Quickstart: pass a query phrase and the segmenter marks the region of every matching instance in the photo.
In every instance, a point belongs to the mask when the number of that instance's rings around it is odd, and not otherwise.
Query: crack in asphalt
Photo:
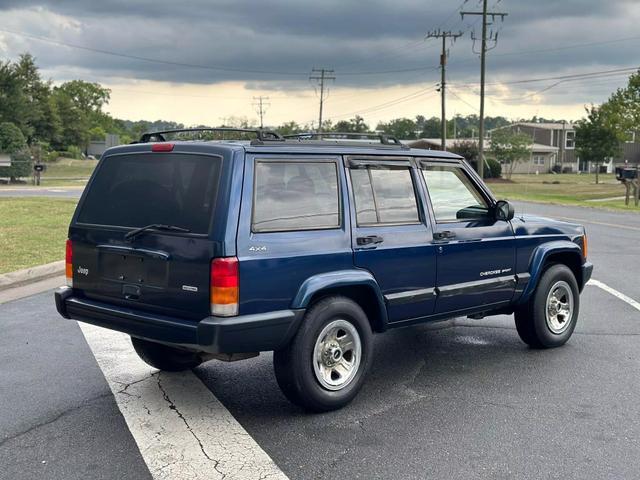
[[[190,433],[197,442],[202,453],[206,459],[214,463],[213,468],[221,475],[221,479],[225,479],[226,474],[218,469],[220,461],[213,458],[208,454],[201,440],[193,430],[184,416],[170,398],[162,385],[160,372],[158,372],[157,379],[157,385],[162,394],[165,401],[169,404],[169,408],[175,412],[182,421]]]
[[[96,401],[108,397],[112,395],[111,391],[88,399],[86,403],[69,408],[58,413],[52,417],[44,421],[31,426],[27,429],[9,436],[0,441],[0,447],[12,440],[16,439],[42,427],[49,425],[74,412],[85,408],[93,406]]]

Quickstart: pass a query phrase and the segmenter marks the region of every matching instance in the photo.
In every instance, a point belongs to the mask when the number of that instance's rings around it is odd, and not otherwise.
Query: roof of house
[[[569,122],[563,123],[565,124],[559,122],[555,123],[549,122],[517,122],[511,125],[519,126],[523,126],[532,128],[536,128],[548,130],[562,130],[563,128],[566,130],[572,130],[576,127],[573,123]]]
[[[401,142],[405,143],[413,148],[427,148],[434,147],[439,149],[441,145],[441,138],[420,138],[422,139],[408,140],[401,140]],[[533,143],[532,148],[532,153],[554,153],[559,151],[558,147],[551,146],[537,143]],[[447,149],[452,148],[457,143],[469,142],[478,143],[478,138],[460,138],[452,139],[450,138],[445,140]],[[485,143],[488,150],[491,145],[491,140],[486,138]]]

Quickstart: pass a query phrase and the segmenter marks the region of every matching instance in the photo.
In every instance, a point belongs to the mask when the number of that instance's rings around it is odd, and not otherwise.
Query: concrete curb
[[[47,278],[64,274],[65,268],[65,260],[59,261],[43,265],[37,266],[0,275],[0,291],[11,288],[40,281]]]

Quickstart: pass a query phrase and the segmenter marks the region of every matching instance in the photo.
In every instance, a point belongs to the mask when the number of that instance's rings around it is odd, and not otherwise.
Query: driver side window
[[[486,201],[460,167],[441,165],[431,165],[423,167],[422,172],[433,207],[435,218],[438,223],[447,222],[453,222],[468,219],[485,218],[489,213],[489,207]]]

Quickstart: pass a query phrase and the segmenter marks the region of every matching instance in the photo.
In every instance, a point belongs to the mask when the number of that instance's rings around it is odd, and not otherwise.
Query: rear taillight
[[[66,282],[69,287],[73,287],[73,250],[72,241],[68,238],[66,242],[65,267]]]
[[[233,256],[228,258],[219,258],[212,260],[211,264],[210,283],[210,297],[211,311],[212,315],[221,316],[234,316],[238,314],[239,284],[238,259]]]

